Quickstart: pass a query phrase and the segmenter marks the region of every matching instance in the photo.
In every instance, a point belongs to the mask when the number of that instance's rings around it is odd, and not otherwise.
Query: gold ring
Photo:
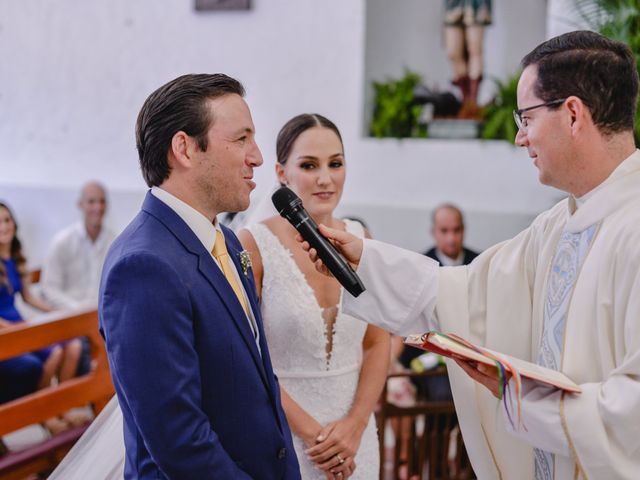
[[[336,458],[337,458],[340,465],[344,463],[345,459],[341,458],[342,457],[338,454],[336,454]]]

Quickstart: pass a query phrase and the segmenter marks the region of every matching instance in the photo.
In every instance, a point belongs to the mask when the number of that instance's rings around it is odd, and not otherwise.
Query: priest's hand
[[[502,398],[500,385],[500,381],[497,367],[488,365],[481,363],[465,360],[458,357],[453,358],[459,366],[474,380],[485,386],[496,398],[500,399]],[[505,380],[508,382],[510,375],[508,374],[508,378]]]
[[[320,233],[328,239],[345,258],[349,262],[356,268],[361,258],[363,249],[363,240],[347,232],[331,228],[320,223],[319,228]],[[330,272],[319,258],[315,249],[310,246],[308,242],[303,239],[299,234],[296,238],[302,245],[303,249],[309,253],[309,257],[314,264],[319,272],[331,277]]]

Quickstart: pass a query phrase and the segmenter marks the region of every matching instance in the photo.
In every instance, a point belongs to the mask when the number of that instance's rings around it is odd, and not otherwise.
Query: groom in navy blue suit
[[[300,479],[299,468],[268,352],[249,261],[234,234],[216,222],[217,213],[242,211],[248,207],[254,169],[263,163],[254,138],[254,126],[241,83],[223,74],[206,75],[186,75],[173,80],[150,95],[140,111],[136,127],[136,139],[142,173],[150,188],[140,212],[113,244],[104,265],[100,295],[100,326],[105,338],[112,373],[124,419],[124,435],[126,451],[125,479]]]

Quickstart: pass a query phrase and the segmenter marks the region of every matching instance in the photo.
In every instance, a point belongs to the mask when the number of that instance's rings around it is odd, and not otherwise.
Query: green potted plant
[[[426,137],[426,130],[424,126],[419,125],[418,121],[423,107],[414,102],[414,89],[422,82],[421,75],[405,69],[405,76],[399,79],[391,79],[386,82],[373,82],[375,94],[373,116],[370,128],[371,135],[378,138],[387,137],[403,138],[408,137]]]
[[[640,67],[640,0],[574,0],[577,12],[590,28],[610,38],[621,41],[627,44],[635,54],[638,67]],[[635,133],[636,144],[640,146],[640,110],[636,110]]]
[[[520,73],[518,73],[504,82],[495,79],[496,89],[496,95],[492,101],[486,106],[483,109],[484,122],[481,133],[481,138],[486,139],[501,139],[514,143],[517,130],[513,117],[513,110],[517,109],[517,85],[520,77]]]

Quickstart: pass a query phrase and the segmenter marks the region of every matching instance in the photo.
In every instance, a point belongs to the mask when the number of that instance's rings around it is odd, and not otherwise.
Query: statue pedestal
[[[479,138],[481,122],[474,120],[442,119],[435,119],[428,123],[428,138],[449,139],[474,139]]]

